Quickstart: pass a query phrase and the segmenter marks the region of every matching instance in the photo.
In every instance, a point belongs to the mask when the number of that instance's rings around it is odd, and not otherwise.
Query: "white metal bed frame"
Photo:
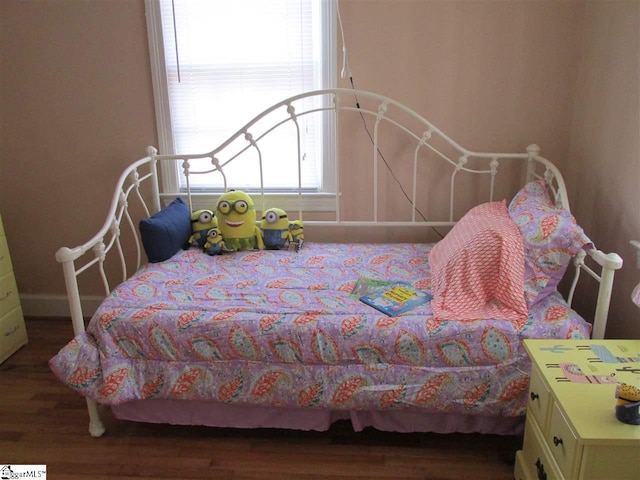
[[[347,89],[333,89],[308,92],[283,100],[259,114],[213,151],[202,154],[160,155],[154,147],[147,147],[147,156],[133,163],[121,174],[104,224],[90,240],[74,248],[62,247],[56,253],[56,260],[62,264],[74,334],[79,334],[86,329],[78,281],[80,274],[92,268],[98,268],[106,296],[113,289],[104,268],[108,253],[119,258],[121,276],[117,281],[124,281],[143,264],[142,244],[137,228],[138,219],[133,215],[130,203],[140,204],[144,216],[148,217],[162,208],[162,203],[179,195],[186,197],[192,211],[194,198],[201,194],[192,191],[189,181],[191,175],[200,175],[213,172],[222,175],[226,186],[225,165],[242,160],[250,152],[254,152],[259,164],[261,184],[258,198],[264,212],[265,187],[262,173],[263,157],[260,141],[273,130],[289,122],[295,125],[297,132],[299,170],[302,157],[298,119],[304,116],[324,112],[337,116],[340,112],[351,112],[374,120],[371,144],[373,177],[373,206],[371,220],[355,220],[342,217],[341,200],[341,178],[336,167],[335,219],[331,220],[304,220],[305,227],[312,225],[327,227],[450,227],[455,224],[454,211],[456,176],[461,172],[488,176],[490,186],[487,201],[493,201],[495,183],[501,162],[520,162],[526,166],[526,181],[544,177],[557,204],[569,209],[566,187],[560,172],[551,162],[540,156],[538,145],[530,145],[523,154],[474,152],[462,147],[417,113],[392,99],[370,92]],[[383,124],[393,126],[403,133],[414,147],[412,165],[414,175],[408,205],[411,220],[391,221],[379,219],[378,184],[381,150],[379,131]],[[427,221],[416,218],[416,206],[420,189],[416,182],[416,172],[422,150],[427,150],[450,166],[450,193],[448,218],[437,221]],[[574,262],[576,269],[567,300],[571,304],[580,273],[584,271],[600,283],[593,325],[592,338],[604,338],[614,274],[622,265],[622,258],[614,253],[606,254],[596,249],[578,254]],[[179,162],[186,179],[187,189],[183,192],[161,192],[157,165]],[[87,400],[90,419],[90,434],[100,436],[104,431],[95,402]],[[287,113],[264,131],[255,131],[259,121],[262,125],[267,118],[281,114],[284,109]],[[209,159],[212,167],[198,171],[192,169],[191,161],[203,158]],[[321,99],[320,106],[307,109],[301,108],[301,101],[312,97]],[[132,245],[123,245],[122,230],[126,225],[133,238]],[[302,193],[299,174],[298,218],[303,218]],[[593,269],[584,262],[587,256],[596,263]],[[227,161],[218,160],[222,153],[229,155]],[[132,268],[128,268],[131,257],[135,257]],[[481,167],[469,167],[472,160]],[[412,127],[400,119],[409,119]],[[150,194],[143,186],[150,186]],[[230,148],[238,149],[229,153]]]

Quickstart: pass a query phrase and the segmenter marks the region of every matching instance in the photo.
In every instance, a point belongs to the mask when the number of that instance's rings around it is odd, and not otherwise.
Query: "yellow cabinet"
[[[629,425],[618,421],[615,415],[615,392],[617,382],[623,382],[638,386],[640,375],[640,340],[524,340],[524,346],[532,361],[531,381],[523,448],[516,454],[515,480],[543,479],[550,480],[605,480],[640,479],[640,425]]]
[[[14,275],[7,240],[5,235],[1,216],[0,218],[0,363],[5,361],[12,354],[27,343],[27,334]]]

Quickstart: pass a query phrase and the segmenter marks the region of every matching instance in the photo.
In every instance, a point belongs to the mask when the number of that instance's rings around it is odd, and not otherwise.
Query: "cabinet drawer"
[[[16,307],[15,309],[0,318],[0,363],[21,347],[27,343],[27,334],[21,307]]]
[[[543,378],[536,366],[533,365],[530,382],[530,390],[528,402],[528,406],[529,412],[533,413],[536,420],[541,429],[546,431],[548,423],[548,413],[551,402],[551,395]]]
[[[0,276],[0,317],[12,310],[20,304],[19,297],[17,290],[17,286],[13,272]]]
[[[581,474],[580,478],[584,480],[600,480],[605,479],[628,480],[638,480],[640,477],[640,451],[637,446],[605,445],[585,445],[583,449],[581,467]],[[634,428],[640,428],[636,426],[631,426]]]
[[[523,444],[522,457],[522,461],[518,463],[520,471],[524,473],[524,478],[527,479],[531,478],[545,480],[552,480],[561,479],[562,477],[554,460],[548,452],[548,448],[546,444],[543,436],[535,420],[528,415],[527,417]]]
[[[577,463],[581,460],[577,457],[581,454],[576,437],[558,406],[554,404],[551,413],[550,423],[546,437],[547,444],[563,475],[567,478],[573,478],[573,474]]]
[[[12,271],[13,269],[9,251],[7,241],[5,237],[0,230],[0,277]]]

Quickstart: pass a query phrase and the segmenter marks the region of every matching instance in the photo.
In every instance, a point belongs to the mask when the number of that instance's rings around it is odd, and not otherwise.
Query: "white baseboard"
[[[67,297],[63,295],[29,294],[21,294],[20,297],[22,310],[24,316],[41,317],[70,317],[70,312]],[[81,304],[84,318],[91,317],[97,309],[104,297],[94,296],[81,296]]]

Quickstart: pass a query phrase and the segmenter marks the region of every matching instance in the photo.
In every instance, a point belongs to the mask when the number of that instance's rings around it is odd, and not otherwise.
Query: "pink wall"
[[[411,106],[467,148],[482,151],[521,151],[530,143],[539,143],[545,154],[555,159],[563,157],[567,148],[579,47],[582,4],[574,2],[448,1],[388,1],[341,1],[340,6],[349,61],[356,87],[379,92]]]
[[[624,250],[627,239],[640,237],[638,225],[637,182],[620,178],[610,165],[623,165],[631,179],[637,172],[638,155],[637,136],[620,145],[618,127],[600,129],[595,139],[583,125],[597,122],[596,112],[608,113],[602,118],[634,127],[633,98],[637,107],[638,2],[588,2],[568,2],[342,0],[340,4],[351,70],[357,88],[375,90],[410,105],[468,149],[521,151],[534,141],[567,175],[578,220],[591,230],[611,229],[609,234],[592,235],[602,250]],[[64,294],[63,277],[53,255],[59,246],[78,244],[91,236],[102,223],[115,182],[124,164],[142,156],[147,145],[157,144],[143,0],[84,1],[5,0],[0,3],[0,205],[21,293],[41,297]],[[633,314],[624,295],[640,274],[626,258],[625,273],[615,287],[616,313],[609,328],[619,336],[639,336],[636,326],[626,319]],[[574,176],[582,176],[589,188],[573,184]],[[618,218],[632,220],[624,223],[611,220],[611,211],[620,212]],[[607,90],[603,92],[592,75],[592,67]],[[87,183],[88,177],[100,180],[94,185]],[[631,70],[619,72],[620,64]],[[349,86],[342,78],[339,86]],[[81,293],[97,294],[97,289]]]
[[[574,95],[574,109],[566,174],[573,203],[573,210],[580,223],[601,250],[618,252],[626,262],[623,269],[616,274],[607,333],[610,338],[626,337],[640,338],[640,311],[631,304],[630,297],[634,285],[640,282],[640,271],[637,267],[635,250],[628,241],[640,238],[640,12],[640,1],[618,1],[614,2],[586,2],[580,61]],[[592,288],[585,288],[577,298],[577,307],[587,307],[587,299],[595,294]]]
[[[0,206],[20,292],[24,294],[63,294],[65,290],[62,273],[53,255],[60,246],[76,245],[89,239],[104,221],[116,181],[123,166],[143,156],[146,145],[157,143],[143,1],[94,1],[74,0],[52,1],[15,1],[0,2],[1,95],[0,100]]]

